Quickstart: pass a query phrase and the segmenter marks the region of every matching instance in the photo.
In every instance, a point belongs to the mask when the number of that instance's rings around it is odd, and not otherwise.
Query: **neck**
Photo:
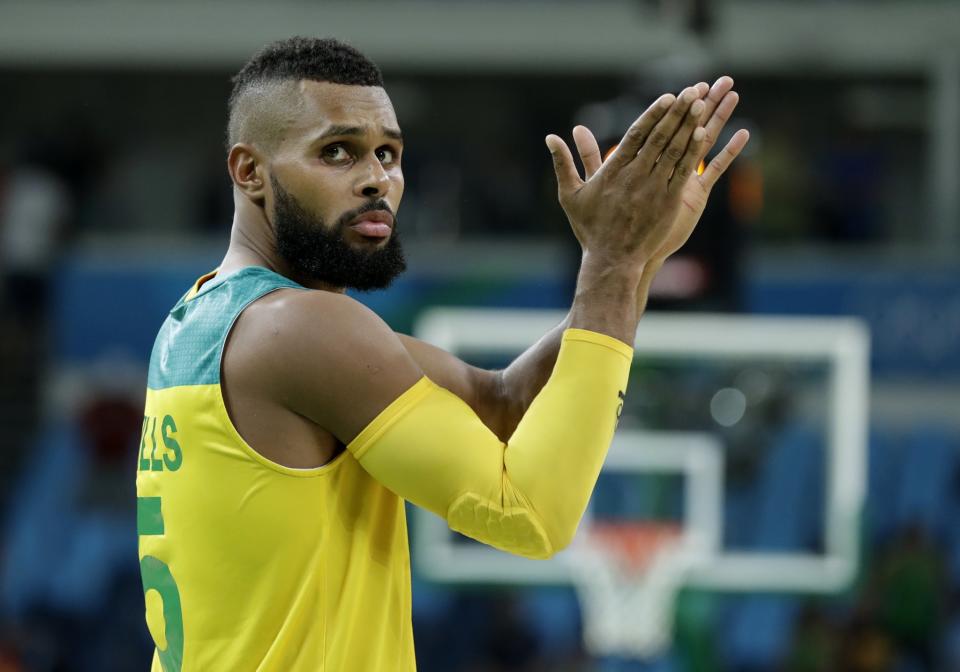
[[[344,294],[345,287],[335,287],[297,272],[289,266],[279,253],[273,228],[262,208],[234,190],[235,210],[228,249],[218,271],[218,276],[227,275],[243,268],[251,266],[259,266],[267,268],[308,288]]]

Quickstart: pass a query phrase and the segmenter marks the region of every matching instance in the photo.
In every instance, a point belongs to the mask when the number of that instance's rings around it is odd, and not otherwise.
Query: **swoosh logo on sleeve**
[[[617,408],[616,415],[617,421],[615,425],[615,429],[619,424],[622,413],[625,397],[625,392],[621,390],[618,391],[619,403]]]

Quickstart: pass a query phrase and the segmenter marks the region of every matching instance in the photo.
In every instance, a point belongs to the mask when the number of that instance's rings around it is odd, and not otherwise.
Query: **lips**
[[[385,238],[391,235],[394,219],[391,213],[383,210],[375,210],[358,215],[350,224],[350,228],[362,236],[372,238]]]
[[[388,237],[391,233],[392,229],[388,224],[374,222],[366,220],[351,225],[351,228],[358,233],[367,237]]]

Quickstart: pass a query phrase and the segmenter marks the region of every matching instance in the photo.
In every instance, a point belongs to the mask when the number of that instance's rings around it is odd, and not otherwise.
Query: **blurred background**
[[[960,670],[960,168],[960,3],[942,0],[394,0],[246,2],[115,0],[0,1],[0,520],[0,671],[145,670],[153,648],[144,622],[134,523],[136,448],[150,346],[167,310],[198,276],[216,266],[226,247],[233,207],[223,148],[229,78],[265,42],[297,34],[345,38],[380,63],[405,136],[406,195],[398,218],[411,268],[389,291],[359,296],[398,330],[409,331],[424,308],[439,305],[557,309],[569,305],[578,252],[555,197],[555,183],[543,136],[585,123],[609,146],[658,93],[732,74],[742,100],[731,126],[751,129],[751,144],[718,186],[693,240],[662,271],[654,287],[653,310],[859,317],[872,333],[868,496],[862,523],[862,568],[850,589],[835,596],[734,595],[689,591],[679,597],[674,645],[664,655],[643,662],[593,659],[581,649],[581,615],[571,588],[441,587],[414,577],[414,625],[421,671],[646,670]],[[784,408],[805,408],[790,375],[766,375],[760,400],[729,425],[710,414],[709,400],[744,372],[727,370],[695,379],[652,367],[632,383],[637,401],[624,414],[635,425],[712,428],[746,451],[726,480],[753,493],[741,512],[725,512],[730,541],[748,546],[814,507],[823,468],[801,451],[793,501],[764,497],[779,488],[748,456],[769,457],[807,428]],[[772,524],[756,527],[750,513],[776,511]],[[772,453],[748,450],[759,435]],[[798,527],[796,544],[810,543]]]

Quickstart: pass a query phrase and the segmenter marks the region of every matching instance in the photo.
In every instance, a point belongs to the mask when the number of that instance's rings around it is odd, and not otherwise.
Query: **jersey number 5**
[[[162,603],[163,624],[148,622],[157,647],[158,656],[164,672],[180,672],[183,658],[184,638],[182,613],[179,590],[167,564],[152,556],[146,555],[141,558],[140,565],[145,600],[149,605],[150,591],[156,591]],[[139,536],[152,536],[164,534],[164,523],[162,514],[160,497],[137,497],[137,530]],[[161,642],[165,640],[166,646],[161,649]]]

